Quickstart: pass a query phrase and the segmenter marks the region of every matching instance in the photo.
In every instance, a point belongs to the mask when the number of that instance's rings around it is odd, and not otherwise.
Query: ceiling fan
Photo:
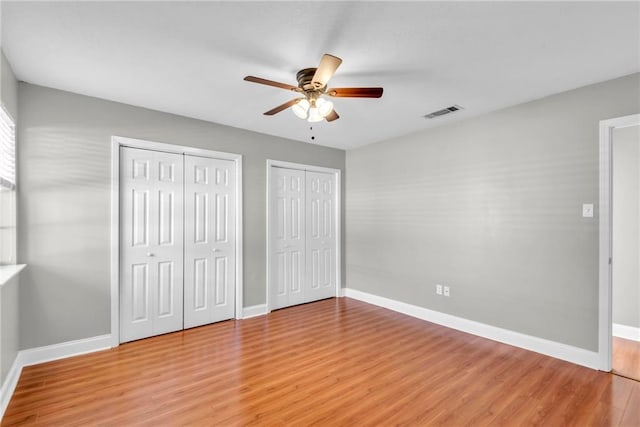
[[[324,120],[330,122],[340,118],[333,108],[333,102],[323,97],[327,96],[340,98],[344,97],[361,98],[381,98],[384,89],[380,87],[340,88],[327,88],[328,82],[342,62],[341,58],[328,54],[324,54],[318,68],[306,68],[298,71],[296,75],[298,87],[253,76],[246,76],[243,80],[251,82],[272,86],[296,92],[303,96],[289,101],[264,113],[264,115],[274,115],[290,107],[297,116],[310,122],[318,122]]]

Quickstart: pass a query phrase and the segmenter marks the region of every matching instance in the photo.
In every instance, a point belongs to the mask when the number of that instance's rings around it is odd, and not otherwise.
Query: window
[[[16,154],[15,123],[3,106],[0,109],[0,265],[11,264],[16,264]]]

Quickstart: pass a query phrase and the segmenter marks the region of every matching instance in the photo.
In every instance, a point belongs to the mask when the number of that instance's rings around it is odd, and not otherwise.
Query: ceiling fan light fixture
[[[302,119],[307,119],[309,116],[309,112],[310,104],[308,100],[306,99],[302,99],[294,105],[292,106],[292,110],[296,116]]]
[[[320,122],[332,112],[333,108],[333,104],[332,102],[322,98],[315,99],[302,99],[292,106],[292,110],[296,116],[302,119],[305,119],[309,122]]]

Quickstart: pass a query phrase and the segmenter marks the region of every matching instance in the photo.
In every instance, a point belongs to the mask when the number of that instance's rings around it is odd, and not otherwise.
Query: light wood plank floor
[[[229,321],[122,345],[118,348],[25,368],[2,424],[79,425],[240,425],[343,425],[354,426],[379,425],[542,425],[547,426],[640,425],[640,383],[586,368],[449,329],[343,297],[277,311],[265,316],[239,321]]]
[[[640,342],[624,339],[623,338],[613,337],[612,346],[612,364],[614,373],[640,381]]]

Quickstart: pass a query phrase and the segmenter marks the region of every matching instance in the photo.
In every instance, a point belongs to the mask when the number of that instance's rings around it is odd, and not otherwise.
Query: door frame
[[[235,206],[236,236],[235,254],[236,258],[235,272],[236,276],[235,287],[235,319],[241,319],[243,310],[243,248],[242,221],[243,217],[242,204],[242,155],[146,140],[116,136],[112,136],[111,141],[111,215],[110,238],[110,283],[111,305],[110,309],[111,317],[111,347],[116,347],[120,345],[120,328],[119,296],[120,286],[120,202],[120,147],[126,147],[204,157],[234,161],[236,169],[235,177],[236,181],[236,202]]]
[[[271,285],[270,274],[271,254],[270,250],[272,238],[272,232],[270,222],[270,212],[272,207],[271,194],[271,190],[272,172],[273,168],[285,168],[305,171],[325,173],[334,175],[335,194],[336,200],[334,212],[334,219],[336,226],[336,245],[335,249],[336,275],[336,282],[335,297],[341,296],[342,258],[341,250],[342,244],[342,226],[341,219],[342,211],[341,170],[332,168],[268,159],[266,162],[267,177],[266,182],[266,226],[267,230],[266,243],[266,313],[271,312]]]
[[[612,198],[612,147],[614,130],[634,126],[640,126],[640,113],[626,116],[604,120],[600,121],[599,155],[599,265],[599,324],[598,339],[599,369],[608,372],[612,371]]]

